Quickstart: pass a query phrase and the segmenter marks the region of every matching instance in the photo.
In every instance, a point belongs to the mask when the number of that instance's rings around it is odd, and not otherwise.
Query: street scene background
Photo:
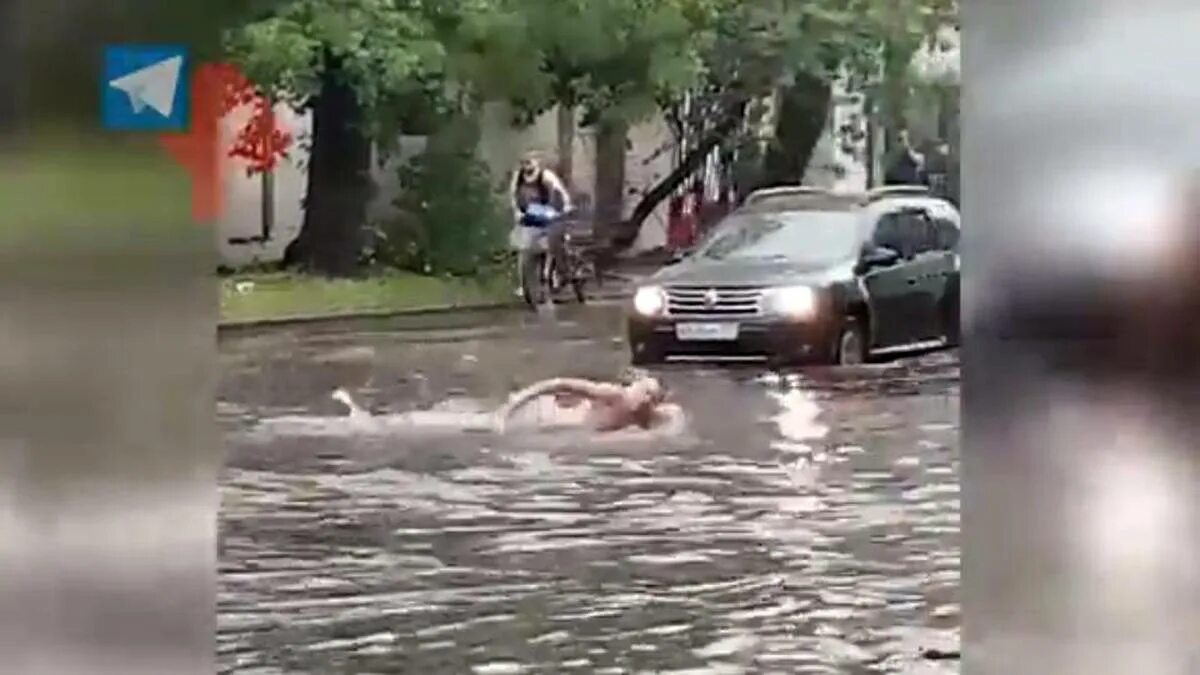
[[[956,672],[959,631],[958,365],[956,353],[943,351],[869,366],[784,372],[693,364],[654,369],[687,416],[680,428],[593,436],[579,429],[542,427],[499,435],[480,422],[514,391],[545,377],[621,378],[631,361],[621,311],[638,279],[698,244],[710,228],[758,188],[803,185],[859,193],[884,184],[919,183],[958,203],[958,16],[953,1],[767,3],[510,0],[412,5],[384,0],[286,0],[230,21],[221,52],[239,75],[221,127],[231,147],[223,186],[226,208],[214,229],[222,279],[219,414],[227,449],[219,530],[218,658],[222,672],[597,672],[823,673]],[[573,243],[595,271],[578,303],[532,312],[514,297],[516,260],[508,245],[512,173],[530,150],[563,180],[575,202]],[[340,388],[373,416],[355,417],[330,395]]]

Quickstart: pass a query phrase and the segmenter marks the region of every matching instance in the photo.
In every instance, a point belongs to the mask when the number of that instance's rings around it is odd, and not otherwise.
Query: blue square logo
[[[113,45],[105,48],[101,98],[103,125],[108,129],[126,131],[183,131],[187,128],[189,99],[187,81],[188,61],[186,48],[181,46],[159,45]]]

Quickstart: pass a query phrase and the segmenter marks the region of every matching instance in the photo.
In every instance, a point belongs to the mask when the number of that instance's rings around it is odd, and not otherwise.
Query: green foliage
[[[900,63],[904,67],[922,45],[933,43],[940,28],[957,23],[957,0],[761,0],[752,3],[739,0],[678,0],[695,31],[693,36],[702,66],[702,77],[682,94],[661,96],[659,102],[679,139],[692,146],[721,126],[721,121],[738,109],[737,100],[753,100],[768,96],[798,80],[847,78],[848,89],[884,98],[899,86],[897,77],[889,77],[885,64]],[[740,131],[751,138],[758,133],[758,126],[749,119]],[[741,145],[742,139],[730,136],[724,140],[727,147]]]
[[[429,11],[418,2],[402,0],[284,0],[274,3],[266,16],[231,30],[226,37],[227,52],[249,77],[275,98],[303,108],[319,90],[322,75],[331,58],[340,62],[341,71],[355,90],[359,104],[370,112],[382,110],[390,99],[420,91],[441,74],[445,60],[445,46],[436,36]]]
[[[500,195],[493,191],[490,170],[475,154],[479,129],[470,118],[460,118],[450,122],[431,138],[424,152],[402,167],[399,176],[403,191],[396,203],[401,215],[381,228],[376,258],[379,263],[428,274],[461,276],[477,274],[493,262],[506,243],[511,221]]]
[[[462,22],[460,49],[451,57],[454,73],[462,80],[470,83],[482,97],[509,100],[522,114],[522,120],[527,122],[557,104],[583,108],[585,125],[597,122],[604,116],[632,122],[654,112],[656,100],[666,92],[677,93],[691,85],[700,73],[699,42],[692,37],[694,26],[684,11],[684,3],[671,0],[497,0],[492,5],[475,5]]]
[[[299,107],[309,103],[333,59],[353,86],[374,138],[386,141],[400,132],[433,134],[429,151],[405,169],[402,182],[408,193],[401,202],[410,224],[396,227],[382,248],[396,265],[456,273],[470,271],[500,243],[509,224],[502,208],[499,217],[487,173],[475,158],[473,135],[456,129],[485,100],[509,100],[526,123],[558,104],[583,110],[583,124],[638,121],[658,110],[665,110],[679,140],[692,149],[718,137],[726,149],[743,148],[760,130],[749,118],[761,100],[796,81],[849,76],[851,88],[882,100],[890,118],[911,86],[904,79],[913,53],[933,41],[940,27],[957,24],[957,0],[508,0],[263,0],[260,17],[228,32],[228,53],[270,95]]]

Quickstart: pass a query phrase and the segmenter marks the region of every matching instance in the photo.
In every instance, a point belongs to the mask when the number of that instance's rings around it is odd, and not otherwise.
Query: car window
[[[696,251],[695,258],[714,260],[788,259],[797,262],[823,264],[838,262],[854,255],[861,245],[861,219],[855,211],[799,211],[795,212],[765,214],[737,213],[725,220],[714,234]]]
[[[871,242],[876,246],[889,248],[903,254],[905,246],[902,221],[899,213],[885,213],[878,219]]]
[[[944,217],[935,217],[933,221],[936,250],[945,251],[957,251],[960,237],[960,229],[957,224],[948,218]]]
[[[912,242],[911,246],[914,254],[919,254],[938,250],[936,231],[933,221],[927,213],[923,212],[906,213],[907,236],[911,238]]]
[[[873,239],[875,245],[890,248],[898,252],[905,258],[910,258],[918,254],[936,249],[937,240],[934,227],[929,217],[924,212],[900,210],[883,214],[878,221]]]

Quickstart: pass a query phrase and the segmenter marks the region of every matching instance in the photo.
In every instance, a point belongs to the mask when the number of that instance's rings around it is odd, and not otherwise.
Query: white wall
[[[275,172],[274,187],[275,223],[271,240],[261,244],[229,244],[229,238],[246,238],[259,236],[261,231],[262,192],[260,176],[246,176],[244,162],[225,158],[223,177],[225,193],[225,208],[216,228],[217,243],[220,262],[234,267],[263,262],[274,262],[282,258],[284,247],[298,234],[303,215],[301,202],[304,196],[306,172],[300,164],[307,154],[296,148],[289,153],[290,157],[282,161]],[[309,130],[308,115],[298,115],[287,106],[281,105],[276,108],[276,119],[280,127],[300,138],[307,137]],[[237,130],[249,114],[248,107],[233,111],[223,122],[222,129],[224,147],[230,147]]]
[[[643,193],[651,188],[673,168],[674,154],[667,146],[674,141],[670,129],[661,117],[655,116],[629,130],[629,150],[626,156],[625,177],[626,181],[624,217],[628,217]],[[666,246],[668,205],[665,201],[646,219],[632,247],[631,254]]]
[[[274,182],[275,224],[270,242],[232,245],[228,239],[257,237],[261,229],[261,178],[246,176],[244,164],[227,159],[224,180],[226,208],[215,230],[221,263],[233,267],[281,260],[284,248],[298,233],[303,218],[302,205],[306,178],[304,145],[310,130],[310,118],[281,105],[276,109],[279,124],[300,140],[276,171]],[[504,103],[488,103],[483,111],[480,156],[490,168],[497,188],[507,180],[522,154],[531,149],[543,152],[552,163],[557,162],[557,112],[551,109],[526,128],[513,128],[510,108]],[[672,156],[668,151],[653,159],[649,159],[669,137],[669,130],[659,118],[631,128],[626,168],[626,215],[639,197],[630,191],[646,189],[670,169]],[[387,217],[399,188],[395,168],[422,150],[424,138],[408,136],[398,139],[398,152],[383,163],[378,156],[371,166],[377,189],[367,209],[372,219]],[[595,177],[595,139],[591,129],[578,129],[575,138],[572,191],[593,197]],[[665,204],[650,218],[634,248],[653,248],[665,242]],[[224,120],[223,131],[227,148],[249,111],[239,109]]]

